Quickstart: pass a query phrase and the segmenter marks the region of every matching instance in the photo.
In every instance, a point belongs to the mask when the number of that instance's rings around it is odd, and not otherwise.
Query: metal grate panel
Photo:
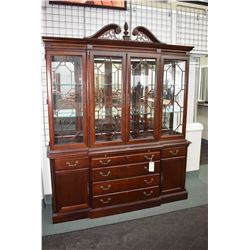
[[[177,6],[176,34],[177,44],[188,45],[195,46],[194,51],[205,52],[207,52],[207,46],[208,18],[207,11],[204,9],[199,9],[181,6]]]
[[[161,41],[167,43],[171,43],[172,39],[172,11],[166,3],[161,2],[157,3],[157,8],[153,2],[154,1],[143,1],[141,0],[134,3],[132,1],[131,8],[131,18],[130,22],[132,23],[132,29],[137,26],[144,26],[151,30],[154,35]]]

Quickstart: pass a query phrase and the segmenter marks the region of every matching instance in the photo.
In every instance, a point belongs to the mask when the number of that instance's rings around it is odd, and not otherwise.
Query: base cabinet
[[[161,190],[162,193],[169,193],[184,190],[185,188],[185,180],[186,162],[186,158],[184,157],[176,157],[178,158],[164,159],[161,162],[162,185]]]
[[[74,210],[83,209],[89,207],[89,192],[88,169],[78,169],[74,170],[56,171],[54,175],[55,197],[55,207],[57,212],[68,212]]]
[[[61,157],[51,160],[51,165],[53,185],[53,223],[83,218],[93,218],[131,211],[160,205],[164,203],[187,198],[187,194],[185,187],[186,157],[188,142],[182,145],[155,149],[137,147],[137,148],[128,152],[125,148],[123,151],[96,151],[84,157],[77,156]]]

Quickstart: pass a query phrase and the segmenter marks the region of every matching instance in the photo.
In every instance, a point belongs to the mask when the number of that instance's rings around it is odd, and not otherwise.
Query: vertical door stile
[[[123,98],[122,102],[123,108],[122,106],[123,113],[122,111],[123,121],[123,126],[122,133],[123,143],[126,144],[127,142],[127,132],[126,134],[127,128],[127,120],[128,122],[127,116],[127,112],[126,108],[127,102],[127,91],[126,93],[127,85],[127,54],[126,52],[123,56],[123,75],[123,89],[122,98]]]
[[[130,72],[130,61],[129,63],[130,57],[128,53],[126,53],[126,74],[125,91],[125,107],[126,111],[125,115],[126,119],[125,136],[126,144],[128,143],[129,139],[129,133],[130,115],[130,110],[129,112],[130,104],[130,79],[131,81]]]
[[[156,92],[155,96],[156,104],[155,109],[157,113],[157,114],[155,117],[156,122],[155,131],[155,139],[158,140],[159,140],[161,131],[161,111],[162,93],[163,75],[162,65],[161,61],[161,57],[159,54],[157,60],[157,65],[158,65],[156,74],[157,76],[156,82],[157,82],[156,88]]]
[[[184,136],[185,139],[186,135],[186,126],[187,112],[188,96],[188,87],[189,71],[189,66],[190,60],[188,57],[185,62],[186,62],[185,65],[185,82],[184,87],[185,91],[184,98],[184,102],[183,119],[183,130],[182,132]]]

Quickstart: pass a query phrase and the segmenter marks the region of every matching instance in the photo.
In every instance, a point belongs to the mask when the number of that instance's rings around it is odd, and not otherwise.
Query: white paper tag
[[[155,162],[151,161],[149,163],[149,170],[147,171],[151,172],[154,172],[154,163]]]

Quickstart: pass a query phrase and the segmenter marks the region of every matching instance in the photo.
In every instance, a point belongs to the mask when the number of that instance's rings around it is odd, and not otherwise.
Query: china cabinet
[[[51,168],[53,199],[53,223],[89,217],[93,218],[161,205],[164,203],[188,198],[185,188],[185,179],[187,148],[189,143],[185,138],[189,58],[189,53],[193,47],[166,44],[161,42],[148,30],[141,26],[134,28],[129,35],[127,22],[124,24],[124,33],[118,25],[112,24],[106,26],[92,36],[81,39],[67,38],[43,37],[46,53],[50,144],[48,148],[48,156],[50,160]]]

